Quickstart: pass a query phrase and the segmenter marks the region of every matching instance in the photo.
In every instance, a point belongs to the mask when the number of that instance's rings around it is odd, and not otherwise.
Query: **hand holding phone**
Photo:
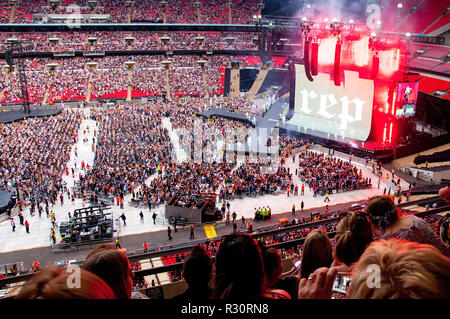
[[[333,283],[333,290],[332,288],[333,293],[341,295],[346,295],[349,286],[351,281],[351,277],[352,273],[346,272],[338,272],[335,279]]]
[[[337,272],[335,267],[328,268],[323,267],[318,269],[312,274],[309,279],[303,278],[300,280],[298,292],[298,299],[330,299],[332,296],[332,289],[334,280]]]

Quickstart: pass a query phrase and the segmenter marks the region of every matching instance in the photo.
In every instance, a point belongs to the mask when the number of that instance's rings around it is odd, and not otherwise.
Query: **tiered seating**
[[[131,22],[140,22],[138,21],[155,22],[162,21],[162,9],[160,6],[158,1],[152,0],[141,0],[139,3],[139,9],[133,7],[131,10]]]
[[[148,284],[145,278],[146,277],[140,277],[136,278],[133,278],[133,285],[134,289],[138,289],[145,288],[149,285]],[[137,261],[133,262],[130,262],[130,264],[132,271],[138,271],[142,270],[142,268],[141,261]]]
[[[448,7],[448,3],[444,1],[438,2],[431,0],[417,1],[419,0],[404,0],[402,1],[381,1],[380,5],[382,8],[381,16],[382,28],[387,31],[393,31],[397,28],[397,32],[424,33],[424,32],[429,33],[448,23],[448,17],[438,19],[443,11]],[[400,2],[402,5],[402,9],[398,9],[397,6]],[[432,25],[432,28],[427,28]]]
[[[446,91],[450,89],[450,82],[448,81],[443,80],[425,76],[423,76],[419,83],[419,91],[430,94],[436,91],[437,90]]]
[[[158,33],[152,32],[53,32],[51,33],[0,33],[0,51],[5,52],[9,47],[6,41],[9,38],[16,38],[31,41],[34,45],[36,51],[48,52],[54,50],[55,52],[70,51],[83,51],[96,50],[109,51],[135,49],[136,50],[163,50],[164,46],[161,42],[160,38],[164,36],[170,37],[170,41],[168,46],[168,50],[192,49],[199,49],[199,45],[196,37],[204,37],[203,49],[240,49],[255,50],[256,47],[252,40],[252,35],[248,33],[238,34],[233,34],[234,41],[231,46],[227,43],[226,38],[231,34],[215,33],[197,33],[175,32]],[[98,39],[96,45],[92,47],[87,40],[89,37]],[[127,37],[134,37],[135,40],[130,47],[124,40]],[[48,41],[52,38],[60,38],[59,42],[53,45]]]
[[[400,12],[400,20],[398,17],[399,10],[397,6],[400,1],[383,1],[379,4],[382,8],[381,15],[381,21],[383,30],[391,31],[395,30],[396,24],[400,21],[406,16],[408,12],[417,2],[417,0],[406,0],[401,2],[403,6]],[[411,30],[407,31],[411,33]]]
[[[434,71],[450,74],[450,62],[447,62],[443,64],[438,66],[439,67],[434,68],[433,71]]]
[[[189,252],[183,252],[185,253],[181,253],[178,255],[174,255],[162,256],[161,258],[164,265],[168,265],[177,263],[184,262],[185,258],[189,255]],[[180,272],[178,271],[172,271],[168,273],[171,281],[173,282],[177,281],[181,279]]]
[[[89,60],[79,57],[71,59],[37,59],[27,60],[26,68],[28,78],[30,102],[42,102],[45,96],[45,101],[51,104],[56,101],[65,100],[85,100],[88,93],[87,89],[90,82],[90,99],[111,98],[127,98],[128,88],[131,83],[131,97],[135,98],[166,94],[166,84],[165,71],[161,66],[161,57],[138,56],[134,57],[119,57],[115,56],[92,60],[98,63],[97,68],[89,72],[85,69],[85,65]],[[222,95],[224,90],[225,70],[229,63],[230,56],[174,56],[171,60],[173,61],[169,77],[172,96],[187,95]],[[7,77],[0,79],[0,92],[4,91],[4,96],[0,97],[0,103],[21,103],[20,83],[17,74],[11,74]],[[197,64],[198,59],[205,59],[207,62],[205,70],[206,80],[206,88],[203,82],[202,72]],[[131,60],[136,63],[133,67],[130,84],[128,72],[124,67],[124,62]],[[45,66],[50,63],[55,63],[59,65],[56,70],[48,72]]]
[[[446,46],[442,46],[429,44],[413,44],[411,52],[413,54],[418,50],[423,50],[426,52],[419,56],[423,57],[439,60],[447,54],[450,53],[450,47]]]
[[[424,163],[417,165],[414,163],[414,159],[420,155],[418,153],[412,155],[394,160],[393,163],[398,169],[400,169],[404,166],[405,167],[425,167],[426,164]],[[446,144],[435,148],[433,148],[419,153],[421,155],[430,155],[436,152],[439,152],[450,149],[450,144]],[[437,162],[435,163],[430,163],[429,162],[428,167],[433,167],[445,165],[449,165],[450,163],[450,162]]]
[[[449,12],[442,16],[425,31],[426,34],[429,34],[433,32],[446,25],[449,25],[450,23],[450,12]]]
[[[10,12],[11,10],[10,6],[4,3],[0,4],[0,23],[9,23]]]
[[[444,46],[439,46],[430,45],[426,47],[429,49],[428,50],[423,56],[425,57],[437,59],[440,59],[449,53],[450,53],[450,47]]]
[[[233,0],[233,4],[232,15],[234,24],[254,24],[253,16],[257,14],[257,4],[261,1],[257,0]]]
[[[425,0],[420,6],[416,12],[408,16],[403,22],[398,31],[403,32],[419,33],[423,33],[425,29],[433,23],[449,5],[447,1],[441,1]],[[414,1],[414,5],[418,5],[421,1]]]
[[[167,18],[166,22],[171,23],[194,24],[199,23],[198,18],[200,12],[200,23],[205,24],[229,24],[229,11],[226,5],[227,0],[218,0],[212,1],[200,0],[201,6],[197,9],[193,0],[168,0],[168,5],[166,9],[160,6],[159,0],[148,0],[136,1],[134,5],[128,11],[123,0],[99,0],[97,6],[93,9],[88,8],[88,0],[67,1],[62,1],[61,5],[54,9],[48,6],[48,0],[29,0],[27,1],[22,1],[15,6],[13,21],[15,23],[32,23],[33,19],[33,14],[49,14],[53,13],[60,14],[64,14],[71,12],[66,7],[74,3],[79,6],[80,14],[109,14],[111,19],[111,23],[127,23],[130,16],[131,22],[163,22],[165,14]],[[237,24],[253,24],[253,16],[257,11],[257,4],[260,0],[233,0],[232,19],[232,23]],[[0,8],[0,23],[9,23],[10,6],[3,4]]]
[[[437,66],[443,62],[441,61],[440,61],[432,59],[420,58],[421,57],[411,60],[410,65],[411,67],[422,68],[420,69],[430,70],[434,69]]]

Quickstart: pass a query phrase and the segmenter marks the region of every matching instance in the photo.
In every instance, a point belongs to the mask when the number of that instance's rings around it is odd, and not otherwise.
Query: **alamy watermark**
[[[81,7],[75,4],[71,4],[67,6],[66,7],[66,25],[71,29],[76,28],[80,28],[81,24],[83,20],[83,16],[81,13]]]
[[[66,284],[69,289],[80,289],[81,287],[81,269],[79,266],[75,265],[69,265],[66,269],[66,271],[71,274],[67,277]]]
[[[366,272],[371,274],[367,277],[366,283],[368,287],[368,288],[372,289],[381,287],[381,270],[379,265],[375,264],[371,264],[367,267]]]
[[[248,129],[243,127],[220,129],[217,127],[204,127],[201,119],[195,119],[192,128],[181,128],[177,130],[180,138],[180,146],[185,151],[188,161],[196,163],[232,163],[237,162],[258,163],[261,165],[261,169],[271,174],[278,162],[280,149],[278,128],[252,128]]]
[[[380,22],[381,24],[381,9],[379,5],[375,4],[371,4],[367,6],[366,11],[368,15],[366,22],[366,24],[369,29],[373,29],[381,27]]]

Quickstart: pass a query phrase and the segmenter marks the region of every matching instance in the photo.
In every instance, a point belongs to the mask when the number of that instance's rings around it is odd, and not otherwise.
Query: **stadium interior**
[[[347,213],[368,213],[372,197],[389,197],[403,216],[422,219],[449,250],[450,196],[442,195],[450,186],[450,2],[425,0],[340,0],[0,0],[0,299],[12,299],[21,294],[24,286],[50,265],[65,268],[84,265],[92,251],[100,245],[112,245],[128,257],[133,275],[133,291],[145,299],[171,299],[187,290],[185,266],[195,246],[202,247],[212,261],[220,261],[221,246],[229,234],[246,234],[262,247],[276,249],[282,257],[282,273],[300,274],[297,262],[306,256],[307,235],[319,229],[330,239],[334,257],[342,236],[338,224]],[[298,299],[302,293],[290,293],[289,299]],[[450,256],[443,253],[446,265],[448,271]]]

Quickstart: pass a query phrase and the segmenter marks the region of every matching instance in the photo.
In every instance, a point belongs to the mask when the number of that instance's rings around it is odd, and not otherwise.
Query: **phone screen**
[[[296,266],[294,267],[298,269],[299,268],[301,264],[301,260],[300,260],[296,262],[295,262],[294,266]]]
[[[350,284],[351,280],[351,274],[349,273],[338,273],[333,284],[333,293],[342,295],[346,295],[347,294],[347,290]]]

